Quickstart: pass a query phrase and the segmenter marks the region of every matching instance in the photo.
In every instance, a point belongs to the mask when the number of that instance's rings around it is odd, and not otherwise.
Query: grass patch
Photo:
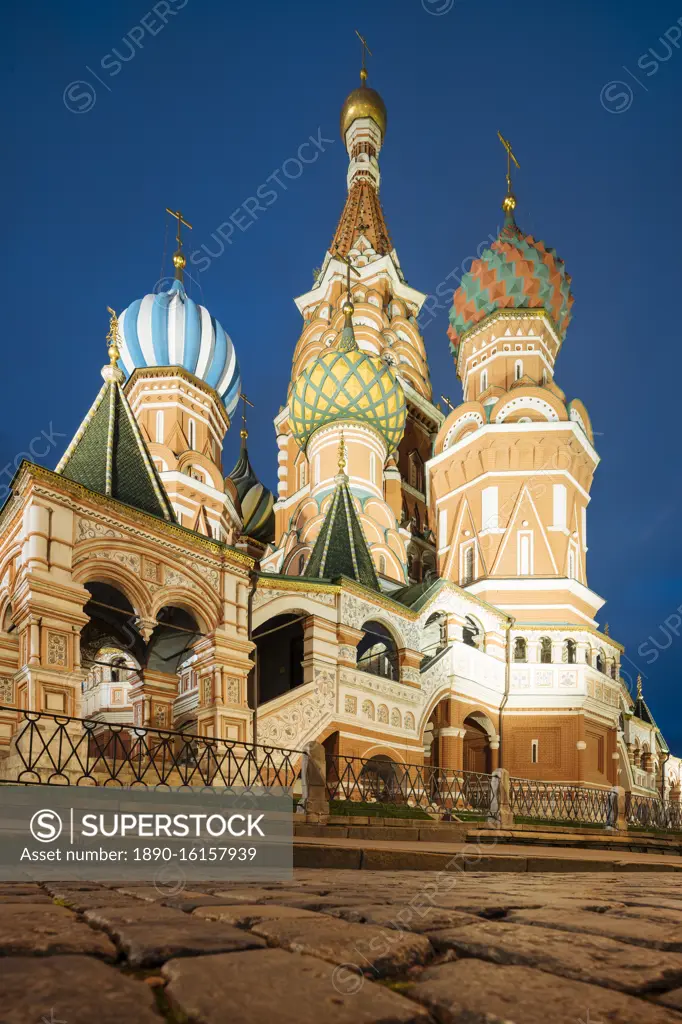
[[[344,801],[332,800],[330,804],[330,815],[335,816],[372,817],[391,818],[414,819],[433,821],[434,819],[425,811],[420,808],[403,805],[380,803],[368,803],[352,801]]]

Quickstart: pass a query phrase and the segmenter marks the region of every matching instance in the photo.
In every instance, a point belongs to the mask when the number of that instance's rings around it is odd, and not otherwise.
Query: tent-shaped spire
[[[171,522],[176,522],[174,512],[131,409],[122,389],[125,376],[118,367],[119,351],[118,320],[112,310],[109,337],[110,364],[102,369],[104,383],[92,406],[56,468],[56,472],[98,493],[109,496],[128,505]]]
[[[304,575],[310,577],[331,579],[343,575],[378,591],[379,587],[373,561],[353,501],[345,471],[345,444],[342,437],[339,453],[339,474],[335,477],[336,485],[330,506],[316,541]]]

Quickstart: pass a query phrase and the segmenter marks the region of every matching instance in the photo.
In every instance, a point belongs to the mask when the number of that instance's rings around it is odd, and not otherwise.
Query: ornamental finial
[[[240,435],[242,444],[242,447],[246,447],[246,441],[248,437],[247,420],[247,406],[253,408],[253,404],[244,393],[240,393],[239,397],[241,398],[243,404],[242,411],[242,427],[240,431]]]
[[[342,428],[340,436],[340,440],[338,452],[338,462],[339,474],[345,476],[345,472],[347,464],[347,449]]]
[[[173,262],[175,269],[175,279],[181,282],[183,281],[183,272],[186,265],[186,258],[182,249],[181,226],[183,225],[192,230],[192,225],[184,219],[180,211],[174,211],[166,207],[166,212],[177,219],[177,231],[176,240],[179,246],[173,256]]]
[[[512,160],[517,169],[521,168],[513,152],[510,142],[498,131],[498,136],[507,153],[507,172],[506,176],[507,184],[507,193],[503,201],[502,206],[503,211],[508,214],[512,214],[516,206],[516,198],[512,191],[512,185],[511,168]]]
[[[109,331],[106,337],[108,343],[108,353],[111,366],[116,366],[120,357],[120,339],[119,322],[116,312],[111,307],[107,307],[110,317]]]
[[[643,699],[643,692],[642,679],[641,674],[637,676],[637,699],[639,700]]]

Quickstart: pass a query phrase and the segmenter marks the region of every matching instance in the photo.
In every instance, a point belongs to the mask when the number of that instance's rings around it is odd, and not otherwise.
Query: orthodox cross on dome
[[[352,265],[352,261],[349,255],[343,256],[337,248],[335,255],[340,261],[346,264],[347,270],[346,280],[347,302],[352,308],[351,281],[351,270],[357,277],[361,277],[359,271]],[[350,312],[352,313],[353,309],[351,308]]]
[[[454,411],[454,406],[449,397],[442,394],[441,396],[441,400],[448,406],[451,411]]]
[[[247,406],[253,408],[254,404],[248,398],[245,393],[240,392],[239,398],[241,399],[243,404],[242,409],[242,428],[240,432],[240,436],[242,440],[242,446],[245,446],[246,439],[248,438],[247,421]]]
[[[362,36],[356,28],[355,32],[359,39],[362,45],[362,65],[360,73],[361,82],[364,86],[367,78],[366,59],[367,52],[371,56],[373,56],[372,52],[363,36]]]
[[[514,154],[510,142],[498,131],[498,136],[507,153],[507,172],[506,176],[507,184],[507,194],[503,202],[502,207],[505,213],[511,213],[514,209],[516,205],[516,199],[512,191],[511,163],[513,162],[517,169],[521,168]]]
[[[166,212],[177,219],[177,231],[176,240],[179,246],[173,256],[173,263],[175,267],[175,279],[179,281],[183,281],[183,271],[186,264],[186,259],[182,250],[181,226],[183,225],[191,230],[193,226],[183,218],[180,210],[174,211],[166,207]]]

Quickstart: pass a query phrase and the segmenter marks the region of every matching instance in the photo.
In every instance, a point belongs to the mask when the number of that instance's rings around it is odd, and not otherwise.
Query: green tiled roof
[[[337,484],[330,506],[315,544],[304,575],[308,577],[332,579],[343,575],[378,591],[379,587],[372,558],[353,502],[353,498],[348,486],[348,477],[340,473],[336,478]]]
[[[57,467],[56,472],[98,493],[110,496],[119,501],[170,522],[176,521],[172,507],[121,386],[123,375],[112,367],[106,367],[103,373],[105,381],[95,401]]]

